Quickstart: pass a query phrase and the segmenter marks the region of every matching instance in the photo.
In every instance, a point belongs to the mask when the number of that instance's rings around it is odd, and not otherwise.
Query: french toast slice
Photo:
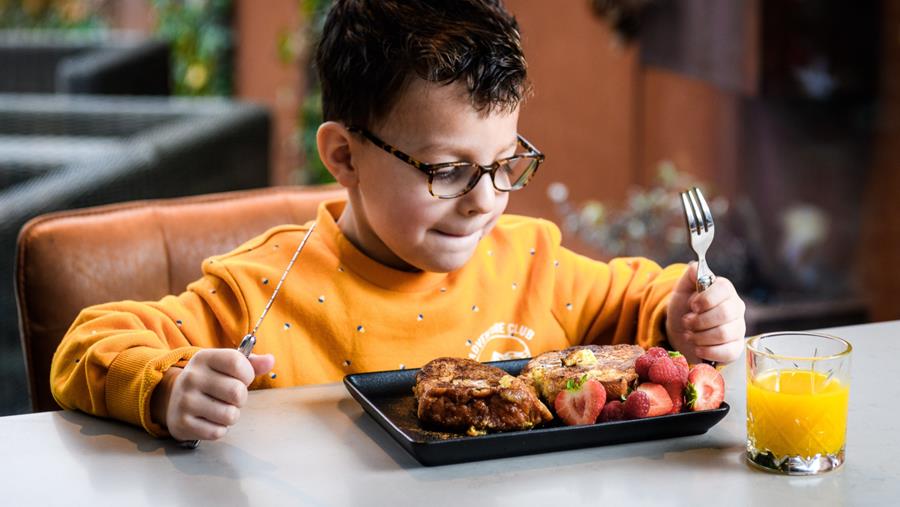
[[[433,360],[423,366],[416,376],[416,382],[413,390],[417,403],[417,415],[420,421],[448,429],[465,431],[471,435],[483,434],[488,431],[504,431],[529,429],[540,423],[551,420],[553,416],[549,410],[540,400],[533,386],[527,381],[513,376],[498,368],[465,358],[442,357]]]
[[[553,404],[558,393],[566,388],[567,382],[571,379],[579,380],[586,375],[590,379],[594,379],[600,382],[606,390],[608,400],[618,399],[627,393],[629,388],[638,378],[634,365],[636,360],[645,351],[638,345],[619,344],[621,345],[593,345],[575,346],[556,351],[550,351],[539,355],[530,360],[520,373],[520,377],[528,379],[532,383],[543,400],[549,405]]]

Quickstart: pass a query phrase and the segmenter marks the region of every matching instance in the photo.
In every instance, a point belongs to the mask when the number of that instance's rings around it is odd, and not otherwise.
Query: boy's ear
[[[320,125],[317,131],[317,146],[320,159],[338,183],[345,187],[352,187],[357,183],[358,175],[353,165],[350,132],[338,122],[328,121]]]

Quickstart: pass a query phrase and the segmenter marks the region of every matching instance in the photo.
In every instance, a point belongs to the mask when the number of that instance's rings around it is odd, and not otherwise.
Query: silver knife
[[[316,225],[317,224],[313,223],[298,246],[282,275],[277,285],[255,325],[251,332],[244,336],[237,350],[248,358],[256,343],[256,334],[263,320],[270,309],[288,274],[300,253],[307,242]],[[199,444],[199,440],[179,441],[179,445],[184,448],[193,449],[197,448]]]

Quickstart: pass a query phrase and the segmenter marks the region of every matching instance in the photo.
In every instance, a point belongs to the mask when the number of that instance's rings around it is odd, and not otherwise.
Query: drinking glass
[[[752,337],[747,342],[747,459],[753,465],[765,470],[793,475],[812,475],[836,469],[844,462],[846,429],[849,396],[851,344],[842,338],[816,332],[775,332]]]

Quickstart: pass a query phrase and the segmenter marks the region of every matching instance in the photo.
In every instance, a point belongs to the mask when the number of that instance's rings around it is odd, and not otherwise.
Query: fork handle
[[[715,276],[710,269],[704,257],[699,257],[698,261],[697,280],[696,287],[698,292],[703,292],[709,288],[715,280]]]
[[[712,285],[715,280],[715,276],[706,263],[705,258],[701,257],[698,262],[698,274],[696,286],[697,292],[702,292],[708,289]],[[717,362],[703,359],[703,362],[717,368]]]

